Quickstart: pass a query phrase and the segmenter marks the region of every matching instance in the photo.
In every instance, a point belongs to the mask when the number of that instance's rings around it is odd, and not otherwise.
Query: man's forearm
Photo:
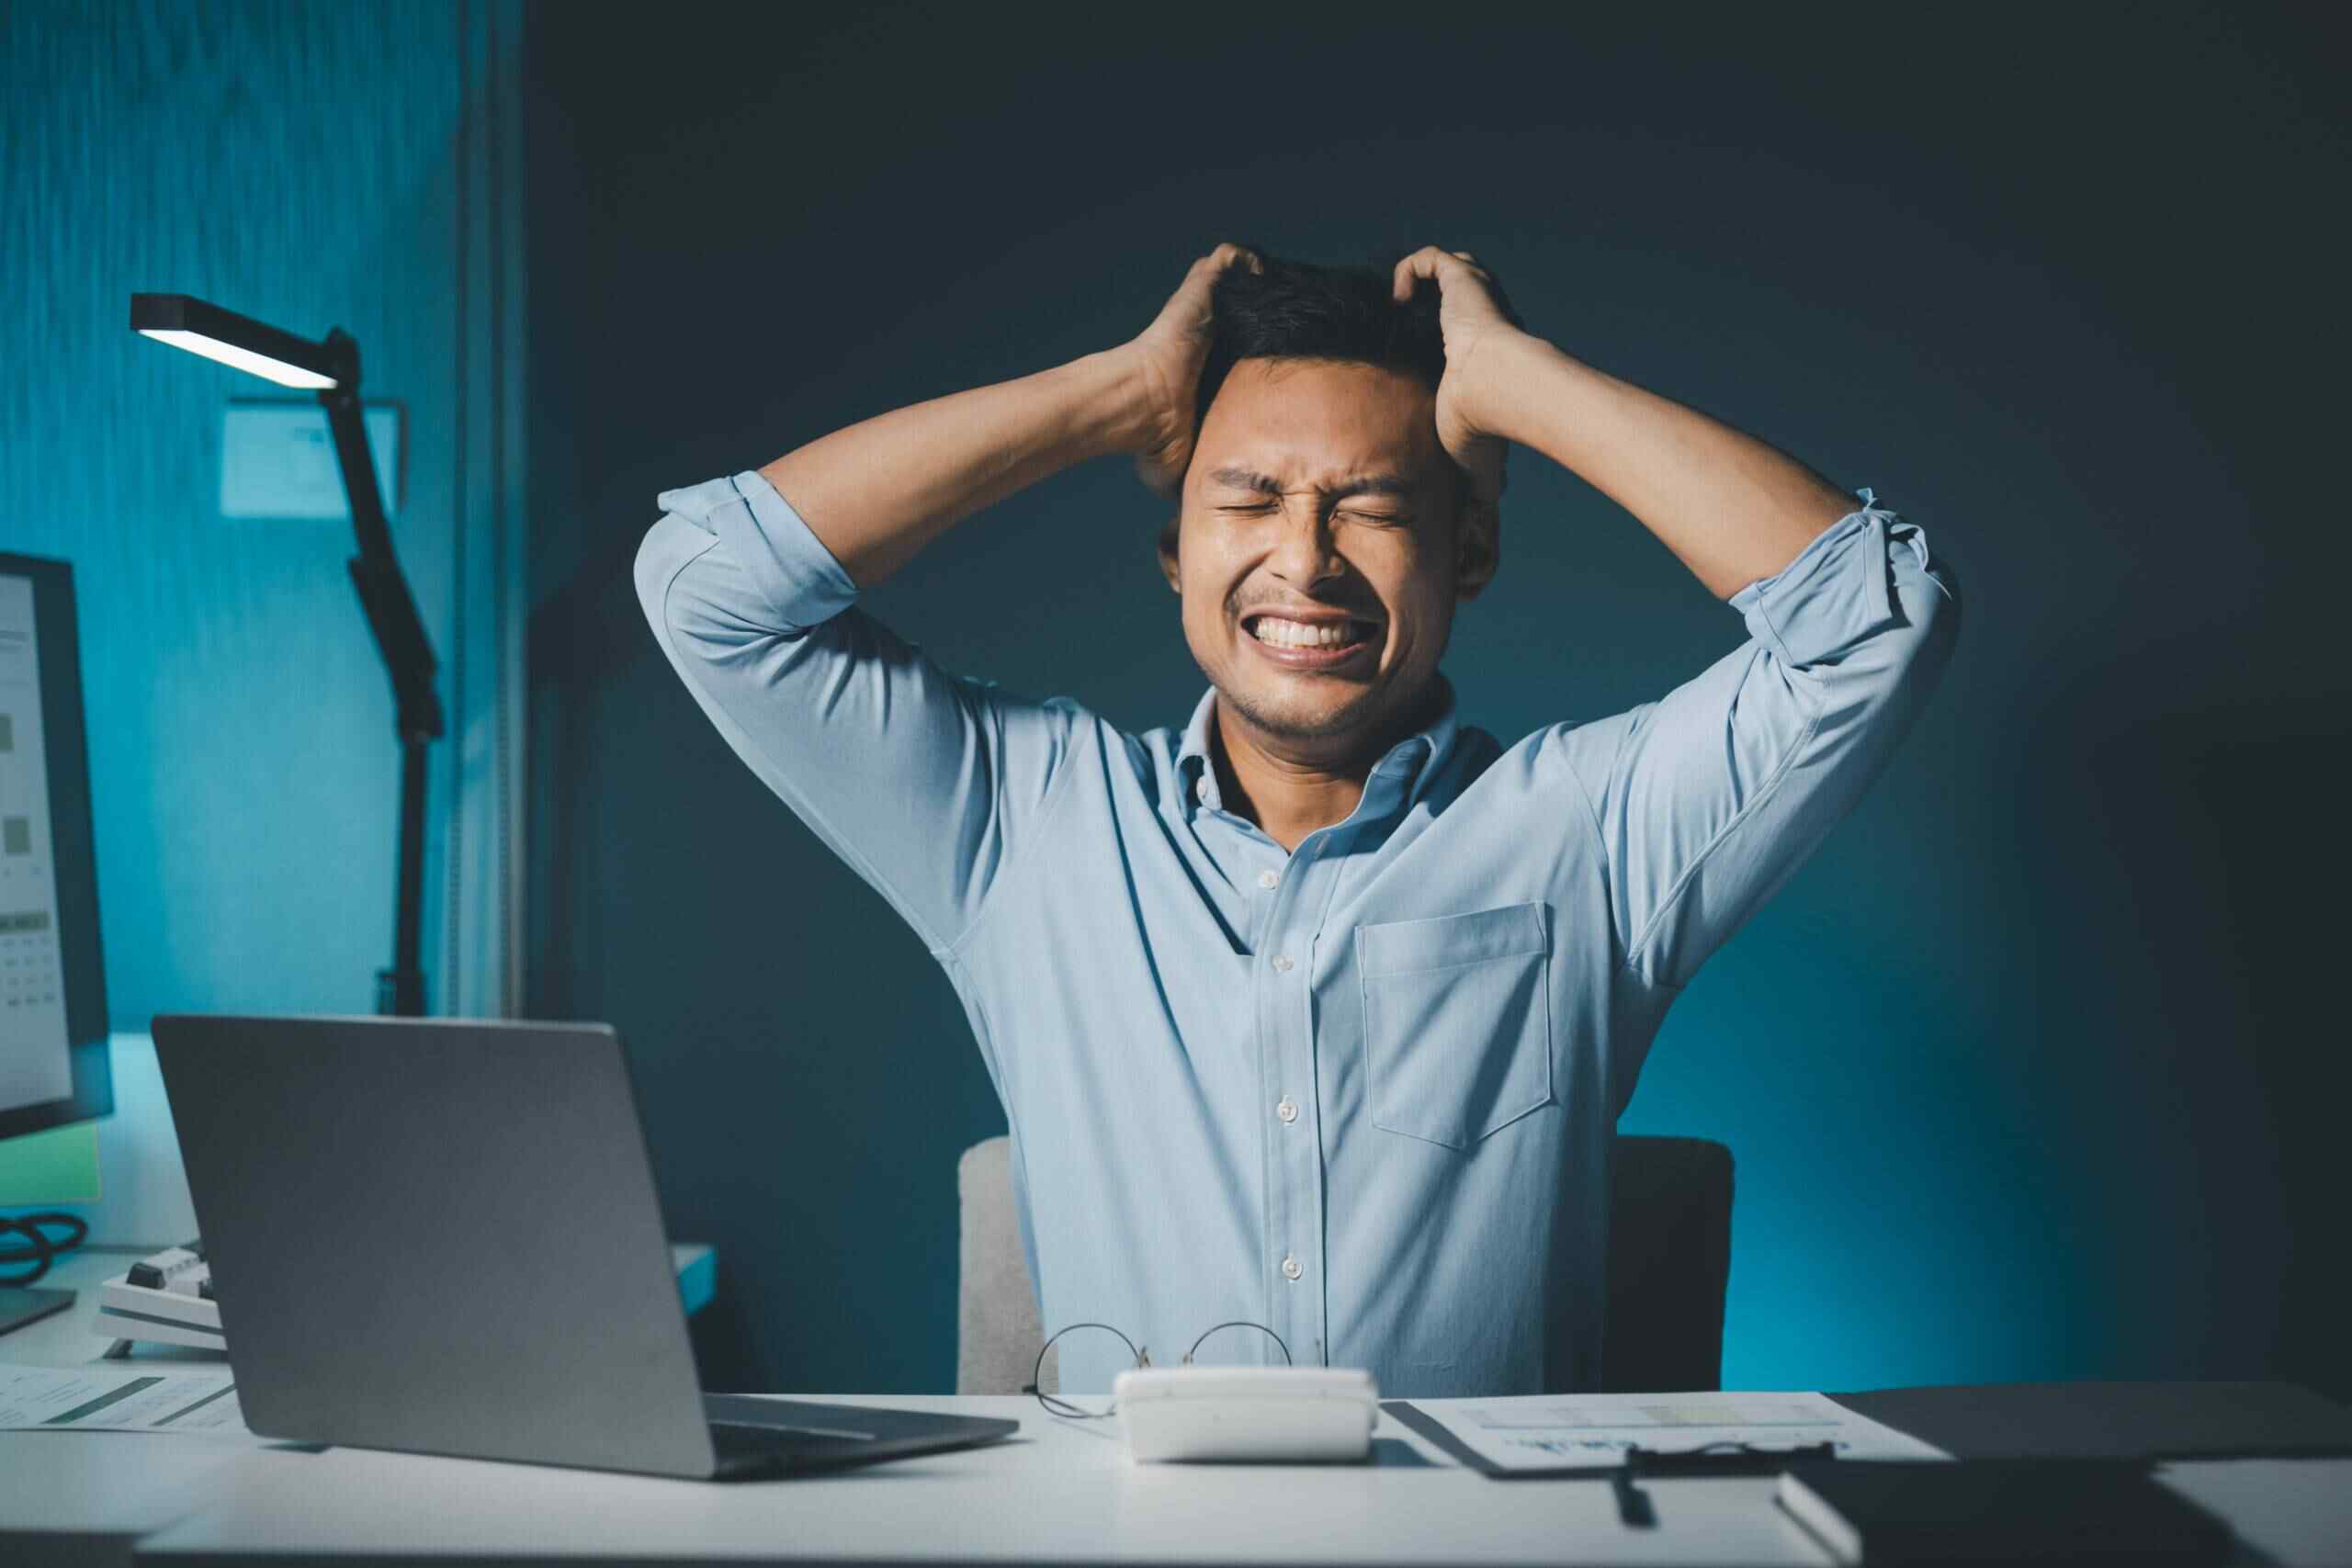
[[[1820,533],[1857,507],[1855,499],[1779,450],[1698,412],[1605,374],[1536,337],[1518,335],[1478,348],[1497,357],[1477,367],[1483,391],[1477,422],[1486,431],[1535,449],[1577,474],[1634,514],[1719,598],[1729,599],[1749,583],[1781,570]]]
[[[821,437],[775,460],[760,470],[864,591],[888,578],[948,527],[994,502],[1087,457],[1135,449],[1144,406],[1129,357],[1108,350],[1009,382],[967,390],[884,413]]]

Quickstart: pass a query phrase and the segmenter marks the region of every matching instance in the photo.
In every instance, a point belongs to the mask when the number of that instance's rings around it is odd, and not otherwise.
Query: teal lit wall
[[[376,971],[390,960],[397,750],[388,681],[348,578],[349,524],[220,516],[221,411],[229,399],[296,394],[135,336],[127,326],[132,291],[189,292],[311,337],[341,324],[362,344],[365,394],[405,410],[404,503],[391,521],[395,542],[436,649],[453,738],[435,748],[425,943],[436,1005],[479,1001],[474,886],[483,835],[451,844],[458,802],[490,787],[482,735],[492,671],[481,611],[457,613],[487,570],[486,477],[495,470],[479,432],[494,326],[476,281],[485,197],[478,152],[489,3],[424,0],[309,5],[254,0],[34,0],[0,8],[0,548],[71,558],[76,570],[108,995],[114,1028],[138,1032],[157,1010],[373,1011]],[[466,996],[453,971],[469,960]]]
[[[1697,7],[1661,30],[1598,6],[1508,28],[1379,5],[1318,14],[1189,7],[1136,37],[1090,23],[865,9],[831,21],[666,6],[663,26],[613,37],[580,10],[538,11],[533,49],[535,728],[532,1008],[617,1021],[640,1060],[660,1173],[682,1231],[719,1244],[729,1281],[702,1343],[716,1382],[750,1387],[941,1389],[953,1381],[956,1152],[1002,1125],[956,1001],[915,938],[729,754],[656,652],[628,571],[659,490],[746,468],[882,409],[1037,369],[1132,335],[1219,238],[1335,261],[1438,241],[1496,265],[1532,327],[1603,368],[1723,416],[1902,509],[1957,568],[1972,613],[1953,665],[1905,750],[1828,844],[1696,981],[1668,1021],[1625,1126],[1721,1138],[1740,1163],[1724,1378],[1731,1386],[1843,1388],[2022,1378],[2292,1376],[2351,1395],[2336,1147],[2346,1032],[2323,1003],[2347,868],[2338,795],[2347,756],[2337,446],[2346,131],[2301,13],[2184,6],[1900,22],[1883,8]],[[1083,700],[1133,731],[1182,720],[1202,687],[1149,556],[1159,513],[1117,463],[1067,473],[961,526],[866,603],[955,670]],[[1736,644],[1744,631],[1631,516],[1561,469],[1520,454],[1498,581],[1461,617],[1448,663],[1470,718],[1501,738],[1650,700]]]

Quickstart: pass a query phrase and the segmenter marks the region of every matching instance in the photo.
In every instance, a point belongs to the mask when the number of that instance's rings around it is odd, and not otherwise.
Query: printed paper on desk
[[[1850,1411],[1815,1392],[1672,1394],[1603,1394],[1414,1401],[1413,1404],[1478,1457],[1500,1469],[1615,1468],[1632,1446],[1669,1453],[1742,1442],[1758,1450],[1788,1449],[1830,1441],[1840,1459],[1949,1459],[1939,1449]]]
[[[249,1438],[229,1371],[146,1371],[120,1361],[64,1368],[0,1365],[0,1430],[110,1430]]]

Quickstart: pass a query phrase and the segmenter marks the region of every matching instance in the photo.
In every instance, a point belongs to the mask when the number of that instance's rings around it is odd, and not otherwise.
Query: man
[[[1384,275],[1291,265],[1226,243],[1203,259],[1138,338],[1062,367],[893,412],[816,440],[760,469],[670,492],[638,558],[637,584],[658,638],[695,699],[751,768],[919,932],[958,991],[1009,1119],[1023,1239],[1047,1332],[1085,1320],[1114,1325],[1167,1364],[1212,1325],[1240,1319],[1271,1327],[1298,1362],[1366,1366],[1391,1394],[1442,1396],[1589,1389],[1598,1381],[1611,1138],[1654,1032],[1699,964],[1792,872],[1882,766],[1947,660],[1958,609],[1919,530],[1747,435],[1590,367],[1519,327],[1474,256],[1425,247]],[[1069,698],[1031,700],[944,672],[853,603],[962,519],[1075,461],[1122,453],[1180,509],[1159,548],[1191,651],[1212,682],[1184,728],[1123,734]],[[1560,461],[1626,507],[1747,622],[1751,640],[1659,701],[1596,723],[1559,722],[1509,748],[1460,721],[1441,662],[1454,611],[1494,576],[1507,443]],[[1097,1332],[1058,1347],[1065,1391],[1102,1391],[1127,1356]],[[1264,1337],[1227,1330],[1217,1359],[1282,1359]]]

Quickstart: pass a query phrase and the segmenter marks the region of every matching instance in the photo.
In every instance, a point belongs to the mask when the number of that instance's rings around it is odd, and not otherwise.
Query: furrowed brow
[[[1400,476],[1388,473],[1371,473],[1349,477],[1329,487],[1318,487],[1321,493],[1332,496],[1368,494],[1411,500],[1416,489]],[[1266,494],[1283,494],[1281,484],[1270,476],[1237,468],[1222,468],[1208,474],[1211,482]]]
[[[1279,495],[1280,488],[1277,482],[1268,476],[1236,468],[1222,468],[1211,472],[1208,477],[1212,482],[1239,489]]]

